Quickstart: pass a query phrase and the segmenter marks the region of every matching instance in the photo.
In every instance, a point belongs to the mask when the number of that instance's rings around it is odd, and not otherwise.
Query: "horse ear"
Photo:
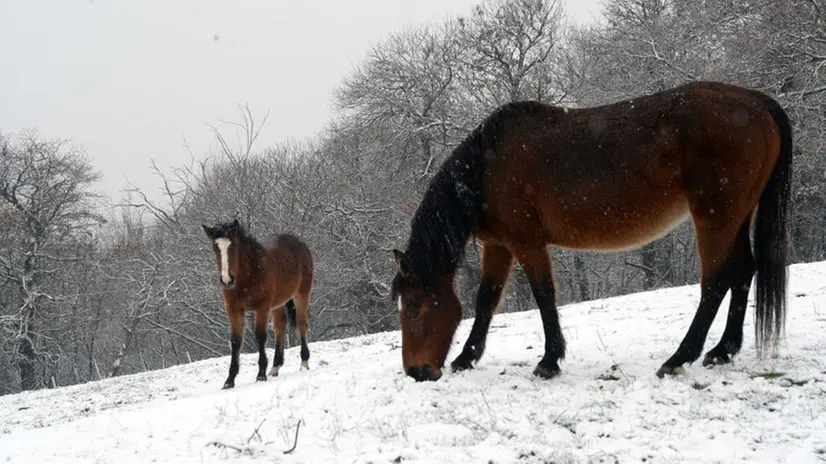
[[[240,226],[240,224],[237,218],[236,217],[233,221],[232,226],[234,229],[238,229]]]
[[[208,237],[212,237],[214,232],[214,230],[210,227],[203,224],[202,223],[202,227],[205,233]]]
[[[410,277],[411,273],[408,264],[407,259],[403,252],[397,249],[393,249],[394,258],[397,265],[402,276],[406,277]]]

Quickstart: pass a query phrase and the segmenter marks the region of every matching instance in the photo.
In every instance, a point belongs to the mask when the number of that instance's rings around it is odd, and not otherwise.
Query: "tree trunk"
[[[589,299],[589,285],[587,277],[587,270],[584,259],[582,257],[580,253],[574,253],[574,276],[578,289],[578,301],[585,301]]]
[[[122,367],[123,360],[129,352],[132,347],[132,339],[139,326],[142,317],[148,307],[155,278],[155,273],[150,278],[149,283],[144,287],[143,291],[145,294],[139,308],[134,308],[130,314],[129,321],[123,323],[123,327],[124,331],[123,336],[124,340],[110,370],[109,377],[114,377],[118,375]]]
[[[18,342],[17,368],[20,376],[21,389],[25,391],[38,389],[42,385],[38,377],[36,368],[37,364],[37,356],[27,330],[27,333],[21,336]]]
[[[655,288],[658,281],[655,270],[656,262],[656,249],[654,243],[647,245],[640,250],[642,267],[644,274],[643,290],[649,290]]]
[[[137,330],[140,319],[140,314],[134,314],[131,318],[128,326],[124,325],[124,340],[110,370],[109,377],[116,377],[120,372],[122,365],[124,359],[128,353],[132,345],[132,339],[135,331]]]

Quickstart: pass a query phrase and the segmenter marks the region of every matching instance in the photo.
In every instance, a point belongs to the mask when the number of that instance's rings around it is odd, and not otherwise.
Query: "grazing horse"
[[[732,290],[727,322],[719,344],[707,353],[702,365],[725,364],[741,349],[745,314],[752,277],[756,274],[756,346],[759,357],[767,346],[774,351],[785,324],[787,272],[787,219],[792,171],[792,131],[787,115],[776,101],[756,91],[715,82],[694,82],[664,91],[598,107],[569,109],[528,101],[509,103],[495,110],[457,146],[434,176],[412,220],[406,251],[393,250],[397,268],[390,293],[400,312],[403,370],[417,381],[438,379],[461,316],[461,306],[454,289],[454,276],[470,236],[476,236],[483,245],[480,284],[476,298],[474,324],[461,352],[450,365],[454,371],[467,369],[482,356],[489,327],[516,260],[522,264],[538,306],[545,337],[544,353],[533,374],[548,379],[558,375],[566,346],[560,326],[548,246],[603,252],[634,249],[661,237],[690,216],[693,222],[701,264],[701,298],[693,320],[675,353],[662,364],[656,375],[677,374],[701,355],[706,336],[727,290]],[[755,242],[753,252],[749,241],[752,229]]]
[[[231,359],[228,376],[222,388],[233,388],[239,368],[239,352],[243,339],[246,311],[255,311],[255,333],[259,355],[257,381],[266,381],[267,358],[265,352],[269,313],[273,313],[273,326],[276,336],[273,364],[269,374],[276,377],[284,359],[284,343],[288,318],[293,330],[297,325],[301,346],[301,369],[309,369],[309,351],[307,343],[311,291],[313,284],[313,261],[309,248],[299,237],[288,234],[274,236],[269,246],[264,246],[248,233],[236,219],[231,223],[222,223],[212,227],[202,225],[215,253],[230,327]]]

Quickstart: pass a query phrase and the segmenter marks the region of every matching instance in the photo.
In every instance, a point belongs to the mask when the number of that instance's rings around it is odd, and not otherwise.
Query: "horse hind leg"
[[[700,357],[709,330],[725,295],[735,284],[736,270],[741,261],[733,251],[739,228],[728,223],[717,224],[714,217],[702,216],[694,216],[694,222],[702,268],[701,277],[701,298],[694,317],[676,352],[657,370],[657,377],[662,378],[667,374],[672,375],[684,373],[683,364],[692,363]]]
[[[274,377],[278,375],[281,366],[283,366],[284,360],[284,348],[286,333],[287,317],[285,312],[285,308],[283,305],[272,309],[272,316],[273,318],[272,323],[276,340],[272,367],[269,372],[269,375]]]
[[[308,346],[308,334],[309,318],[310,294],[299,293],[294,298],[295,304],[293,310],[294,324],[297,328],[298,336],[300,340],[301,348],[300,346],[301,370],[309,370],[309,364],[310,352]]]
[[[754,257],[751,250],[749,237],[750,219],[742,225],[735,241],[729,262],[731,299],[725,329],[718,344],[706,354],[703,360],[703,366],[723,364],[729,363],[734,355],[741,350],[743,338],[743,327],[751,283],[756,270]]]

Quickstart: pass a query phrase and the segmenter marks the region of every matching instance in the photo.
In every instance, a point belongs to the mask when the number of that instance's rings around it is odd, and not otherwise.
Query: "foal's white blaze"
[[[402,307],[402,300],[400,295],[397,299],[397,307],[399,312],[401,313],[403,308]]]
[[[221,266],[221,281],[225,284],[230,284],[230,279],[228,265],[228,248],[230,247],[231,243],[230,239],[226,238],[219,238],[215,240],[216,247],[217,246],[220,252]]]

